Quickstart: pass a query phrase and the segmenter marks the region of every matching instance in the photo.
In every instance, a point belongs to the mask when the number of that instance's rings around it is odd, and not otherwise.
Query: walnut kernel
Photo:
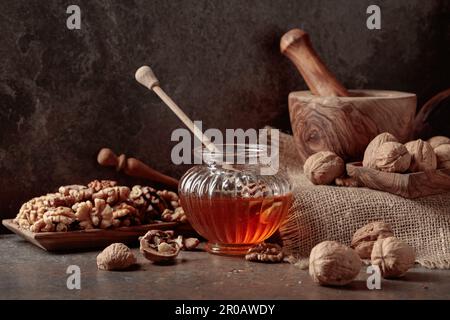
[[[165,209],[161,215],[161,220],[165,222],[181,222],[183,223],[187,221],[187,217],[182,207],[178,207],[174,209],[176,210]]]
[[[140,251],[145,258],[156,263],[167,263],[174,262],[180,251],[181,247],[178,241],[173,238],[175,233],[171,230],[167,231],[157,230],[149,230],[144,236],[139,238],[140,242]]]
[[[284,257],[282,249],[279,245],[275,244],[265,243],[261,243],[249,249],[246,255],[245,254],[245,259],[249,261],[264,262],[282,262]]]
[[[127,200],[129,195],[130,195],[130,190],[128,187],[122,186],[114,186],[116,187],[111,187],[103,189],[96,193],[91,197],[94,199],[101,199],[105,200],[108,204],[113,204]]]
[[[98,192],[103,189],[117,186],[117,181],[107,180],[92,180],[88,185],[88,187],[92,189],[94,192]]]

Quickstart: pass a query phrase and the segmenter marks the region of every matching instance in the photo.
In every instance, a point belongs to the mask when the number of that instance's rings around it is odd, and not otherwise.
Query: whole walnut
[[[99,269],[104,270],[121,270],[129,268],[129,267],[137,262],[136,258],[129,248],[125,244],[121,243],[114,243],[104,249],[97,257],[97,265]]]
[[[339,156],[334,153],[330,151],[322,151],[316,153],[312,155],[305,161],[304,166],[304,172],[307,178],[313,183],[317,185],[324,185],[331,184],[338,177],[342,176],[345,171],[345,164],[343,160]]]
[[[410,268],[414,266],[415,260],[415,249],[405,242],[394,237],[389,237],[387,238],[377,240],[374,245],[371,256],[371,261],[372,265],[377,265],[380,269],[381,273],[384,278],[397,278],[403,276]]]
[[[403,144],[396,142],[385,142],[378,148],[376,152],[375,163],[375,169],[386,172],[393,172],[402,173],[408,170],[410,166],[411,160],[411,156],[406,148]]]
[[[309,264],[309,273],[315,283],[322,285],[341,286],[349,283],[355,279],[359,273],[361,266],[361,261],[357,253],[352,249],[335,241],[324,241],[315,246],[310,253]]]
[[[351,247],[357,252],[361,259],[370,259],[374,243],[379,239],[386,238],[394,235],[391,226],[388,224],[383,222],[377,221],[368,224],[357,230],[353,236],[351,243]]]
[[[433,170],[437,168],[437,160],[436,155],[432,147],[429,143],[419,139],[418,140],[412,141],[405,144],[405,146],[411,156],[411,163],[409,168],[411,172],[419,172],[424,171]]]
[[[438,169],[450,169],[450,144],[442,144],[435,148],[434,151],[436,155],[437,159],[437,165]]]
[[[375,137],[369,144],[366,148],[364,155],[363,162],[363,166],[366,167],[374,169],[376,168],[375,161],[377,149],[383,144],[386,142],[398,142],[397,138],[391,134],[387,132],[384,132]]]
[[[441,145],[446,144],[450,144],[450,138],[443,136],[436,136],[429,139],[428,142],[432,147],[434,149]]]

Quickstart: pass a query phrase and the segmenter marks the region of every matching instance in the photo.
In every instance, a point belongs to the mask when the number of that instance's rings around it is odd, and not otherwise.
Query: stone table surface
[[[366,284],[367,275],[363,267],[356,281],[346,287],[340,288],[321,287],[314,284],[307,273],[290,264],[264,264],[248,262],[238,257],[215,256],[202,251],[190,252],[182,252],[176,264],[168,266],[155,265],[143,258],[135,247],[133,250],[138,257],[139,267],[132,271],[110,272],[97,270],[95,258],[99,251],[76,253],[49,253],[28,243],[14,235],[1,235],[0,240],[0,299],[450,299],[450,270],[430,270],[419,267],[410,270],[403,280],[382,280],[380,290],[368,290]],[[67,285],[67,268],[71,265],[78,265],[81,271],[81,290],[68,290]]]

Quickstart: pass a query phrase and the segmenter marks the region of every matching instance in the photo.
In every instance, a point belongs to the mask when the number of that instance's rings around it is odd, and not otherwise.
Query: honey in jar
[[[270,175],[261,174],[261,164],[241,164],[235,165],[218,161],[221,155],[213,154],[206,150],[202,150],[203,157],[206,161],[205,165],[196,166],[187,171],[180,181],[179,194],[181,203],[192,226],[201,236],[208,240],[207,249],[210,253],[233,255],[245,254],[249,248],[269,238],[279,227],[286,216],[292,200],[291,186],[285,175],[280,171]],[[256,157],[260,151],[259,147],[250,146],[243,149],[245,158]]]

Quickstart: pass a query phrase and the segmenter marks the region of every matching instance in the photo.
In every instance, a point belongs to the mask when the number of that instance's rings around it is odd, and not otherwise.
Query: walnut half
[[[169,263],[174,262],[180,251],[181,247],[177,240],[173,239],[174,235],[174,231],[149,230],[144,236],[139,238],[140,242],[140,251],[145,258],[156,263]]]

